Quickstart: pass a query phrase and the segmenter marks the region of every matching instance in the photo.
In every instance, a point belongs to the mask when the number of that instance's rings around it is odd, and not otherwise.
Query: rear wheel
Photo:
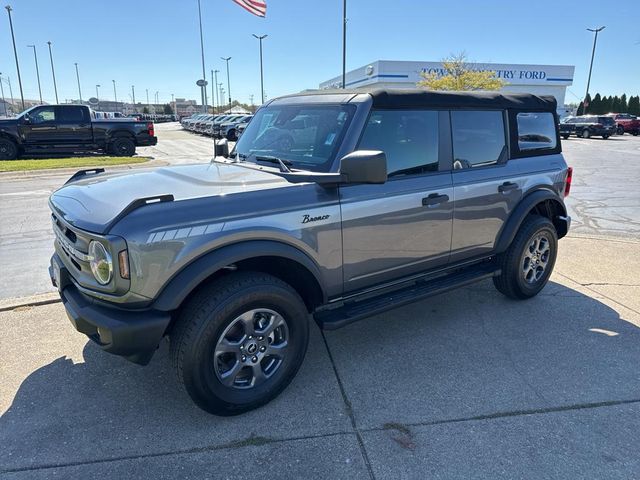
[[[110,150],[113,155],[118,156],[134,156],[136,147],[132,139],[125,137],[116,137],[111,144]]]
[[[513,299],[525,299],[537,295],[547,283],[555,264],[557,253],[557,234],[553,223],[545,217],[533,215],[526,218],[508,249],[497,260],[502,273],[493,279],[494,284],[498,291]]]
[[[568,134],[564,134],[563,133],[562,138],[566,140],[569,139],[570,135]]]
[[[308,342],[308,312],[301,298],[291,286],[272,276],[256,272],[241,272],[228,275],[204,288],[193,297],[183,309],[170,336],[172,353],[178,376],[193,401],[204,410],[217,415],[235,415],[258,407],[268,402],[284,390],[296,374],[304,358]]]
[[[607,134],[603,135],[602,138],[606,140],[607,139],[611,136]]]
[[[231,129],[228,133],[227,135],[227,139],[230,141],[234,141],[237,140],[236,134],[236,130],[235,129]]]
[[[585,128],[581,133],[582,138],[586,139],[590,138],[591,134],[590,130],[587,128]]]
[[[16,144],[12,140],[5,138],[0,138],[0,160],[15,160],[18,156],[18,148]]]
[[[616,133],[619,135],[624,135],[624,129],[622,125],[618,125],[617,128]]]

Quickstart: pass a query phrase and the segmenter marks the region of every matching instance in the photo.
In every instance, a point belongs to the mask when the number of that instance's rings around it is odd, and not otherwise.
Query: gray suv
[[[101,169],[80,171],[49,198],[56,243],[49,271],[73,325],[104,350],[147,365],[162,338],[168,335],[177,375],[196,404],[215,415],[234,415],[257,407],[276,397],[293,380],[307,349],[310,316],[324,329],[334,329],[387,310],[484,279],[491,279],[498,290],[513,300],[534,297],[547,283],[557,257],[558,239],[566,235],[571,223],[563,201],[570,188],[572,172],[561,154],[554,98],[522,94],[339,90],[310,92],[274,99],[259,109],[231,153],[224,140],[216,146],[216,157],[209,163],[108,174]]]

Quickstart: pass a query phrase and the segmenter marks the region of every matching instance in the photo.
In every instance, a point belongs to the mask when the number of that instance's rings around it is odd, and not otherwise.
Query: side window
[[[362,150],[380,150],[385,152],[387,159],[388,177],[410,174],[417,174],[438,171],[439,134],[438,129],[438,111],[379,110],[371,113],[358,148]]]
[[[35,110],[29,114],[32,124],[38,124],[48,122],[52,122],[56,120],[55,111],[54,107],[44,107]]]
[[[76,123],[80,123],[85,121],[85,109],[81,107],[67,106],[59,106],[58,109],[58,120],[62,122]]]
[[[552,149],[556,147],[557,143],[555,124],[555,120],[553,114],[549,112],[522,112],[517,114],[518,146],[521,151],[544,149]]]
[[[454,160],[453,169],[459,169],[470,168],[497,164],[506,146],[503,115],[503,111],[452,111],[451,116],[453,147]]]

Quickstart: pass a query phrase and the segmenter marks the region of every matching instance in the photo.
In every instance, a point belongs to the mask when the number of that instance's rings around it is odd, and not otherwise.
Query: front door
[[[45,145],[58,142],[57,141],[56,107],[52,106],[42,106],[32,110],[22,118],[19,128],[23,141],[27,145]]]
[[[381,110],[372,112],[358,148],[362,150],[383,150],[387,157],[388,181],[382,185],[353,185],[340,187],[343,232],[344,286],[345,294],[377,284],[391,281],[446,264],[450,253],[453,207],[453,194],[451,171],[441,171],[440,164],[443,148],[440,141],[442,116],[444,112],[416,110]]]

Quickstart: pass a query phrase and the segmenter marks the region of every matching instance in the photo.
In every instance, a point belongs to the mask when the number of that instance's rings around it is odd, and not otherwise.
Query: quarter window
[[[503,115],[502,111],[451,111],[451,117],[454,160],[453,169],[463,169],[497,164],[506,147]]]
[[[438,112],[434,111],[380,110],[371,114],[359,145],[358,150],[381,150],[387,155],[388,177],[433,172],[438,170]]]
[[[518,142],[518,146],[521,151],[544,149],[552,149],[556,147],[557,143],[555,123],[555,119],[553,114],[549,112],[522,112],[517,114]]]
[[[58,107],[59,120],[65,122],[72,122],[72,123],[85,121],[84,115],[85,109],[81,107],[67,106]]]

